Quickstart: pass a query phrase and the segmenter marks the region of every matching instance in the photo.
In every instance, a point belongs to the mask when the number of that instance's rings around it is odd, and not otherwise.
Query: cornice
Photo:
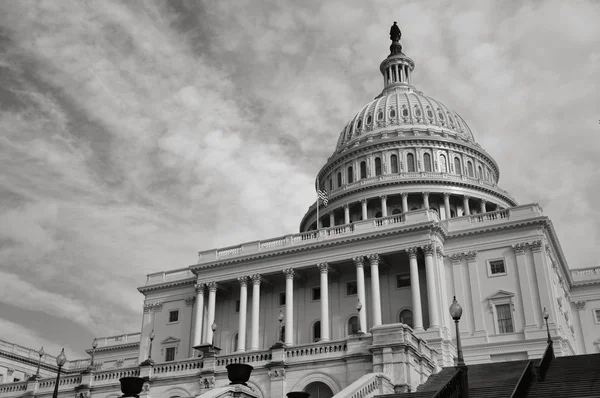
[[[95,352],[117,351],[133,348],[139,347],[140,343],[138,342],[135,342],[131,343],[127,343],[110,346],[96,348]],[[86,353],[91,354],[92,350],[93,349],[86,349]]]
[[[547,216],[539,216],[534,219],[525,220],[521,220],[510,222],[510,220],[502,224],[484,225],[484,223],[476,224],[481,226],[480,227],[467,230],[461,231],[452,232],[448,233],[448,239],[454,238],[475,235],[482,233],[500,231],[509,229],[526,227],[531,226],[543,226],[547,220]]]
[[[157,290],[163,290],[182,286],[187,285],[194,286],[197,280],[195,276],[192,278],[184,279],[180,280],[172,281],[151,285],[140,287],[137,289],[140,293],[144,293]]]
[[[38,360],[36,360],[24,357],[17,354],[9,353],[0,349],[0,357],[8,358],[8,359],[16,361],[30,366],[37,367],[38,363]],[[45,370],[55,372],[57,371],[57,367],[43,362],[40,363],[40,368]],[[67,370],[68,372],[72,370]]]

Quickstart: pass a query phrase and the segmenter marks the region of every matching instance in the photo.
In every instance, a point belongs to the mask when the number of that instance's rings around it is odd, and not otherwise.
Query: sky
[[[0,2],[0,338],[56,355],[63,346],[69,358],[82,358],[94,337],[140,331],[143,297],[135,288],[144,285],[146,273],[185,267],[196,262],[198,251],[297,232],[300,220],[315,198],[314,177],[333,150],[346,121],[383,90],[379,64],[389,53],[389,28],[394,19],[401,26],[404,52],[417,63],[412,79],[417,88],[458,112],[471,126],[477,140],[500,165],[500,184],[522,204],[538,202],[554,224],[571,268],[597,266],[600,220],[597,199],[600,195],[600,3],[596,1],[352,1],[227,0],[213,1],[20,0]]]

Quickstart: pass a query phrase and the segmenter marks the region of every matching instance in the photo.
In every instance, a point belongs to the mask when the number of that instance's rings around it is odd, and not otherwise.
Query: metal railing
[[[529,389],[533,381],[534,377],[533,366],[533,362],[528,362],[519,379],[511,395],[511,398],[517,398],[524,397]]]

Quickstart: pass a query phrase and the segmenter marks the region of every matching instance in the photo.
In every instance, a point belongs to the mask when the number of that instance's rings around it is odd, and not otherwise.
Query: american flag
[[[328,195],[326,191],[324,190],[317,190],[318,196],[322,201],[324,206],[327,206],[328,204]]]

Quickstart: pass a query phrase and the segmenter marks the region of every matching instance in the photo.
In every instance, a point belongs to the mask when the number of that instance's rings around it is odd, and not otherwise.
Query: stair
[[[527,396],[531,398],[538,398],[551,396],[552,398],[583,397],[589,398],[594,397],[600,397],[600,354],[590,354],[588,355],[583,355],[560,357],[554,358],[550,364],[543,382],[534,381]]]

